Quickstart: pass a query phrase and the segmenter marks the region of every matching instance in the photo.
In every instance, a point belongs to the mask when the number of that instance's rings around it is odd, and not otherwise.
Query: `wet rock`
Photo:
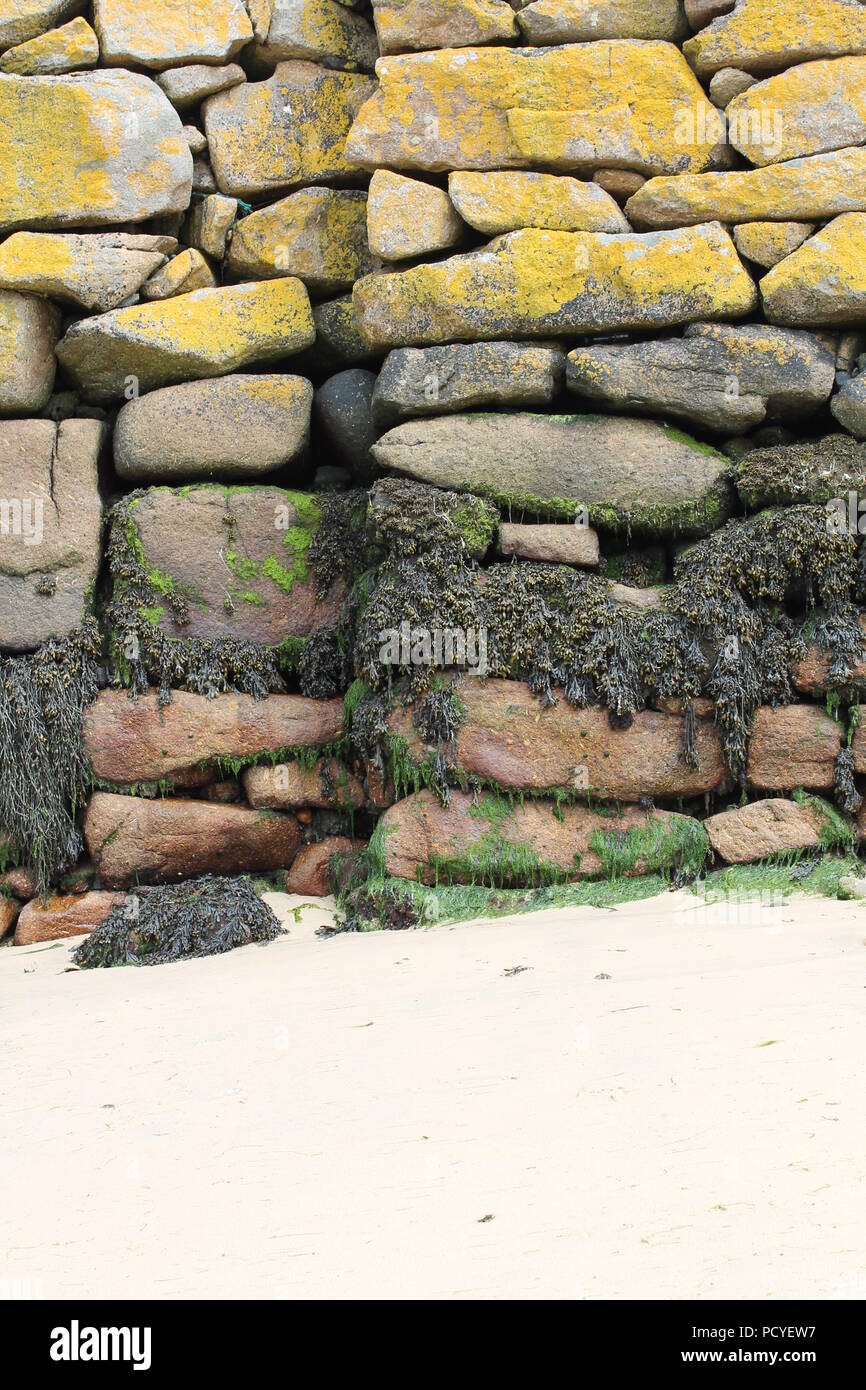
[[[851,213],[837,217],[771,270],[760,282],[764,313],[770,322],[797,325],[860,326],[866,313],[866,213]],[[864,206],[866,206],[866,163],[864,163]],[[866,148],[862,152],[866,162]]]
[[[85,712],[83,730],[85,747],[96,779],[124,785],[165,780],[177,784],[182,774],[216,762],[233,764],[293,747],[318,747],[339,738],[343,731],[343,700],[316,701],[295,695],[273,695],[262,701],[243,694],[223,693],[211,698],[174,690],[170,704],[160,707],[156,691],[131,701],[126,691],[103,690]]]
[[[816,804],[808,801],[801,803],[781,797],[757,801],[707,817],[703,824],[713,850],[724,861],[731,864],[758,862],[776,855],[816,848],[821,845],[825,818]]]
[[[561,349],[527,343],[493,342],[417,349],[396,349],[387,356],[372,393],[375,419],[383,424],[416,417],[488,407],[550,405],[560,389],[565,375],[565,354]]]
[[[524,414],[484,414],[432,419],[398,425],[380,439],[371,452],[379,466],[437,486],[472,492],[533,515],[570,521],[587,507],[591,524],[606,530],[626,530],[658,536],[707,534],[729,515],[728,461],[712,450],[655,422],[614,416],[547,416]]]
[[[103,922],[115,906],[121,906],[125,900],[122,893],[103,891],[92,891],[74,895],[54,894],[45,899],[37,898],[25,905],[18,919],[14,940],[15,947],[88,934]]]
[[[568,356],[567,379],[568,389],[587,399],[640,412],[668,414],[715,431],[744,434],[768,417],[786,419],[813,412],[830,397],[835,375],[834,355],[810,334],[755,325],[694,324],[687,328],[683,338],[635,344],[608,344],[575,349]]]
[[[844,728],[828,716],[819,706],[805,704],[761,708],[757,711],[751,731],[746,774],[749,785],[756,790],[790,792],[796,789],[830,792],[834,785],[834,764],[844,739]]]
[[[0,414],[36,414],[45,407],[51,395],[56,370],[55,347],[60,335],[60,315],[56,307],[42,299],[8,290],[0,290]]]
[[[559,336],[677,325],[700,319],[737,317],[750,311],[756,304],[756,289],[739,260],[729,235],[717,224],[647,235],[625,234],[614,236],[534,230],[516,231],[498,239],[482,250],[402,271],[367,276],[356,284],[352,295],[361,333],[372,349],[431,345],[457,340],[479,340],[529,336]]]
[[[141,233],[110,232],[85,234],[19,231],[0,244],[0,289],[10,289],[52,298],[96,312],[104,312],[118,307],[138,290],[145,281],[166,262],[167,256],[176,246],[175,239]]]
[[[87,612],[100,561],[101,510],[97,467],[105,426],[92,420],[66,420],[58,425],[47,419],[0,421],[0,495],[4,509],[0,551],[0,647],[17,652],[32,650],[50,639],[65,637],[80,626]]]
[[[613,198],[598,184],[561,176],[521,171],[481,172],[466,171],[449,174],[448,189],[450,199],[462,219],[480,233],[491,237],[524,227],[567,231],[619,232],[630,230],[629,224]]]
[[[285,888],[287,893],[314,896],[326,896],[334,892],[334,867],[332,863],[335,857],[343,858],[356,855],[365,848],[365,841],[344,836],[334,836],[305,846],[300,849],[285,879]]]
[[[814,699],[823,697],[827,690],[837,689],[841,685],[855,688],[866,683],[866,615],[861,615],[859,620],[863,638],[864,659],[853,664],[845,681],[831,681],[829,677],[831,660],[815,643],[810,644],[803,658],[793,665],[793,681],[797,691]],[[862,755],[863,743],[858,741],[856,729],[853,743],[857,765],[856,771],[866,771],[866,759]]]
[[[312,766],[296,760],[272,765],[260,765],[246,769],[242,778],[245,795],[250,805],[257,808],[274,809],[297,809],[302,807],[348,811],[363,807],[365,799],[362,782],[335,759],[320,759]]]
[[[241,219],[235,230],[228,258],[228,269],[239,278],[256,279],[293,275],[299,277],[313,294],[330,294],[350,288],[359,277],[370,272],[374,265],[367,239],[367,196],[361,191],[308,187]]]
[[[385,170],[377,170],[371,178],[367,206],[367,223],[370,251],[387,261],[396,261],[425,255],[457,245],[464,236],[465,228],[446,193],[435,186]]]
[[[174,881],[208,873],[221,874],[268,872],[290,865],[299,843],[299,826],[292,815],[198,801],[144,798],[97,792],[88,803],[84,824],[84,837],[101,879],[110,888]]]
[[[815,230],[815,223],[789,221],[777,222],[759,221],[741,224],[733,229],[734,242],[740,255],[765,268],[770,268],[797,249]]]
[[[174,67],[181,64],[212,61],[218,63],[232,57],[253,38],[253,32],[243,0],[208,0],[207,5],[176,5],[170,0],[148,0],[145,6],[138,0],[94,0],[94,21],[104,62],[109,65],[132,65],[153,68]]]
[[[597,566],[599,562],[599,543],[597,533],[589,527],[574,525],[541,524],[529,525],[502,522],[499,529],[499,547],[502,555],[543,562],[558,563],[589,567]]]
[[[128,402],[118,414],[114,435],[114,464],[120,478],[169,481],[206,477],[249,477],[279,469],[303,457],[308,446],[313,389],[306,379],[297,375],[264,374],[239,374],[163,388]]]
[[[352,368],[331,377],[316,391],[314,401],[314,414],[320,437],[320,446],[331,463],[345,466],[355,475],[363,474],[369,467],[370,450],[379,435],[373,416],[373,394],[376,383],[376,374],[361,368]]]

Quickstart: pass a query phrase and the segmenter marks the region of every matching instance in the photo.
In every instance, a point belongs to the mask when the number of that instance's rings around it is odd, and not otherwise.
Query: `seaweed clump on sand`
[[[209,875],[195,880],[137,890],[112,909],[107,919],[73,951],[73,959],[81,968],[103,968],[126,965],[156,965],[186,958],[220,954],[240,946],[274,940],[283,932],[280,923],[246,878],[220,878]]]
[[[76,862],[83,847],[75,819],[89,788],[90,765],[83,745],[82,722],[84,707],[95,698],[98,687],[99,633],[92,619],[70,637],[45,644],[33,654],[0,660],[0,827],[20,859],[33,870],[40,892],[45,893],[58,876]]]

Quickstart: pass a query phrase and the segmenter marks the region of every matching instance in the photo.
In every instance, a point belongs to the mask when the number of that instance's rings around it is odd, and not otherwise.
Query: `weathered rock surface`
[[[510,233],[479,251],[402,271],[369,276],[357,282],[352,294],[362,336],[374,348],[430,345],[462,339],[477,340],[529,336],[558,336],[681,324],[705,318],[735,318],[748,312],[756,303],[756,288],[739,260],[729,235],[716,224],[646,236],[556,232],[531,229]]]
[[[525,887],[554,880],[575,880],[602,876],[606,858],[620,849],[632,848],[634,861],[624,869],[624,877],[649,872],[648,856],[638,854],[641,839],[656,847],[651,868],[667,870],[677,866],[682,848],[676,833],[692,826],[696,836],[701,836],[697,823],[675,813],[643,811],[631,806],[610,817],[585,807],[530,801],[507,810],[492,798],[482,797],[477,804],[470,793],[454,792],[446,808],[434,794],[425,790],[396,803],[383,815],[386,871],[395,876],[431,884],[438,882],[503,882]]]
[[[701,535],[715,528],[729,515],[728,461],[710,449],[655,422],[614,416],[547,416],[524,414],[484,414],[440,418],[402,424],[385,434],[372,449],[379,466],[442,487],[472,492],[535,515],[571,520],[585,506],[593,527],[662,535]]]
[[[303,59],[326,64],[331,67],[372,72],[379,54],[375,32],[367,19],[334,0],[272,0],[270,21],[266,38],[252,46],[250,56],[256,61],[273,64],[289,59]]]
[[[299,277],[313,293],[330,294],[349,289],[358,278],[369,273],[374,266],[367,240],[367,196],[361,191],[308,187],[241,219],[234,233],[228,259],[228,269],[239,278],[258,279],[291,275]]]
[[[237,217],[238,203],[236,199],[215,193],[196,201],[186,221],[185,232],[187,241],[207,255],[220,260],[225,256],[230,235]]]
[[[243,68],[236,64],[218,66],[202,63],[197,63],[160,72],[155,79],[177,110],[183,110],[198,105],[207,97],[243,83],[246,79]]]
[[[316,701],[296,695],[272,695],[263,701],[244,694],[223,693],[211,698],[174,690],[170,704],[160,707],[156,691],[131,701],[126,691],[104,689],[86,709],[83,723],[84,743],[96,779],[121,785],[176,780],[178,775],[220,759],[229,764],[295,747],[318,747],[339,738],[343,731],[343,700]]]
[[[466,171],[449,174],[448,196],[461,218],[483,235],[494,236],[521,228],[537,228],[564,231],[620,232],[630,230],[629,224],[616,202],[598,184],[561,176],[521,171],[481,172]]]
[[[793,674],[794,685],[797,691],[814,699],[822,697],[828,689],[838,688],[839,682],[830,680],[830,658],[821,651],[816,643],[811,643],[801,661],[794,663]],[[866,615],[861,615],[859,620],[863,639],[864,659],[853,665],[848,677],[842,684],[857,687],[866,683]],[[863,742],[857,740],[858,726],[852,744],[855,751],[855,761],[863,764],[857,767],[857,771],[866,771],[866,760],[862,756]]]
[[[742,68],[754,74],[776,71],[807,60],[866,52],[866,14],[845,0],[821,0],[804,10],[795,0],[740,0],[731,12],[720,17],[683,45],[684,54],[700,76],[708,76],[726,66]]]
[[[709,91],[710,99],[717,108],[726,108],[733,98],[746,90],[758,80],[749,74],[735,68],[722,68],[714,74],[709,84]]]
[[[0,244],[0,287],[48,297],[98,312],[114,309],[136,292],[147,279],[166,262],[167,254],[177,246],[173,238],[139,233],[108,232],[84,234],[18,231]]]
[[[375,374],[362,368],[350,368],[331,377],[317,389],[314,399],[314,417],[324,452],[331,462],[347,467],[353,474],[364,475],[369,466],[369,452],[378,437],[378,430],[373,415],[373,393],[376,383]]]
[[[728,434],[744,433],[768,418],[785,420],[813,412],[830,397],[835,377],[835,355],[810,334],[755,325],[692,324],[682,338],[635,344],[608,344],[575,349],[568,356],[567,383],[570,390],[587,399],[603,402],[616,408],[667,414]]]
[[[0,72],[24,76],[59,75],[95,66],[99,59],[99,47],[96,35],[85,19],[78,17],[60,27],[49,31],[6,51],[0,58]]]
[[[425,255],[457,245],[464,236],[465,228],[446,193],[433,185],[385,170],[377,170],[371,178],[367,206],[367,226],[370,249],[373,254],[389,262]]]
[[[337,72],[300,60],[278,64],[273,76],[266,81],[247,83],[218,93],[203,102],[202,113],[215,178],[220,192],[245,199],[263,194],[285,191],[300,184],[345,178],[357,172],[346,152],[346,138],[355,115],[374,88],[374,81],[365,75]]]
[[[0,414],[31,414],[40,412],[49,400],[54,382],[56,365],[54,352],[60,333],[60,315],[56,307],[42,299],[10,290],[0,290]]]
[[[331,863],[335,856],[347,856],[355,854],[365,847],[365,841],[344,836],[332,836],[301,848],[286,876],[285,887],[287,893],[314,896],[326,896],[332,892],[331,877]]]
[[[820,505],[838,497],[847,501],[849,490],[857,492],[866,489],[866,449],[845,435],[836,433],[817,440],[804,440],[791,444],[752,449],[737,464],[735,482],[742,503],[749,510],[759,510],[767,506]]]
[[[503,522],[499,529],[499,547],[502,554],[540,562],[561,563],[579,566],[593,567],[598,565],[600,553],[598,535],[591,527],[560,524],[543,524],[529,525]]]
[[[296,760],[273,765],[259,765],[245,770],[242,779],[245,795],[250,805],[256,808],[273,809],[289,809],[310,808],[348,811],[362,807],[365,799],[362,782],[334,758],[328,760],[320,759],[315,765],[310,766]]]
[[[628,169],[611,168],[596,170],[593,176],[593,181],[603,188],[620,206],[624,205],[630,196],[646,181],[644,175]]]
[[[300,459],[308,446],[313,387],[304,377],[275,374],[238,374],[163,388],[128,402],[118,415],[113,438],[115,468],[121,478],[173,481],[205,477],[243,478],[273,471]]]
[[[155,800],[98,792],[89,801],[84,822],[84,839],[103,883],[112,888],[181,880],[208,873],[223,874],[267,872],[289,866],[299,843],[299,825],[291,814],[253,810],[244,807],[188,800],[162,799]]]
[[[151,488],[132,510],[131,515],[149,572],[158,571],[161,586],[185,600],[180,616],[168,601],[145,616],[171,637],[233,638],[276,646],[289,637],[304,637],[335,621],[346,590],[342,581],[335,583],[323,600],[317,599],[315,576],[308,568],[307,551],[321,519],[321,510],[309,495],[256,485],[229,491],[215,485],[201,484],[175,491],[165,487]],[[230,527],[225,519],[228,514],[234,519]]]
[[[594,0],[534,0],[521,8],[518,15],[520,30],[526,42],[539,45],[577,43],[616,38],[679,40],[689,32],[682,0]]]
[[[866,374],[840,381],[838,391],[831,401],[831,410],[838,423],[859,440],[866,440]]]
[[[858,145],[866,141],[866,57],[846,57],[800,64],[755,85],[732,101],[726,110],[730,143],[755,165],[764,165]]]
[[[140,295],[143,301],[161,300],[203,289],[215,288],[217,283],[215,275],[208,262],[197,248],[186,248],[160,268],[141,288]]]
[[[733,229],[734,242],[740,255],[765,268],[769,269],[797,249],[815,230],[815,223],[792,221],[775,222],[757,221],[741,224]]]
[[[124,894],[110,891],[91,891],[75,895],[53,894],[45,901],[38,897],[25,905],[18,919],[13,945],[19,946],[89,934],[106,919],[114,907],[124,904]]]
[[[187,63],[212,61],[218,63],[232,57],[253,38],[253,30],[243,0],[188,0],[179,6],[171,0],[147,0],[146,5],[137,0],[94,0],[94,20],[104,63],[111,65],[132,65],[154,68],[172,67]]]
[[[566,171],[620,165],[654,173],[713,168],[727,157],[718,132],[697,117],[707,106],[707,98],[681,53],[669,43],[614,40],[542,49],[448,49],[380,60],[376,68],[380,86],[358,113],[347,143],[348,158],[366,168],[446,170],[524,168],[537,163]]]
[[[413,50],[452,49],[487,43],[506,42],[516,37],[518,30],[512,6],[505,0],[392,0],[374,0],[374,17],[380,51],[384,54],[394,54]]]
[[[33,649],[49,639],[67,636],[82,623],[100,563],[101,508],[98,487],[97,465],[105,427],[96,420],[67,420],[56,426],[51,420],[0,421],[0,498],[3,503],[0,530],[0,647],[19,652]]]
[[[860,326],[866,314],[866,212],[847,214],[837,217],[771,270],[760,282],[765,317],[773,323],[848,326]]]
[[[21,910],[21,903],[13,898],[0,894],[0,941],[7,936],[15,925]]]
[[[140,392],[191,379],[224,375],[251,363],[285,357],[312,344],[315,334],[307,290],[298,278],[287,278],[202,290],[81,320],[71,326],[57,347],[57,355],[69,375],[94,399],[116,399],[122,397],[134,377]]]
[[[713,850],[724,861],[732,864],[756,862],[777,854],[815,848],[820,845],[824,818],[818,807],[809,801],[799,802],[782,798],[772,798],[758,801],[707,817],[703,824]]]
[[[382,542],[391,554],[412,555],[423,553],[447,531],[450,535],[449,543],[455,553],[465,554],[480,561],[488,550],[498,530],[500,518],[498,509],[490,502],[474,495],[448,491],[398,478],[378,479],[369,492],[367,527],[369,534]]]
[[[866,731],[861,723],[855,728],[851,745],[854,761],[855,772],[861,775],[866,771]],[[866,819],[862,814],[858,819],[858,827],[861,838],[866,838]]]
[[[70,19],[81,7],[81,0],[4,0],[0,7],[0,50],[25,42]]]
[[[762,707],[757,711],[752,727],[747,764],[747,782],[756,790],[790,792],[798,788],[815,791],[832,791],[834,783],[834,764],[844,739],[844,727],[828,716],[820,706],[802,704],[776,707]]]
[[[540,791],[567,788],[590,792],[602,800],[638,801],[643,795],[662,798],[695,796],[726,784],[726,772],[720,736],[714,723],[698,719],[696,739],[697,767],[689,767],[683,759],[684,718],[649,710],[638,712],[629,728],[612,730],[606,709],[597,706],[577,711],[562,698],[546,710],[523,682],[493,679],[483,682],[470,678],[460,685],[460,698],[466,712],[456,738],[456,761],[463,770],[515,790]],[[420,763],[428,753],[412,720],[412,711],[400,708],[391,715],[390,727],[405,738],[410,756]]]
[[[630,221],[637,227],[668,227],[710,222],[739,223],[758,220],[823,220],[846,212],[866,209],[866,148],[857,147],[748,170],[649,179],[628,202],[625,211]]]
[[[7,77],[0,81],[0,128],[4,133],[4,157],[0,171],[0,231],[138,222],[151,216],[183,211],[190,201],[192,158],[176,112],[159,88],[142,74],[96,71],[87,74],[55,77]]]
[[[490,342],[473,344],[455,344],[442,347],[396,349],[388,355],[377,380],[372,401],[375,418],[384,425],[400,420],[492,406],[528,406],[550,404],[561,387],[565,373],[565,353],[560,349],[530,343]]]

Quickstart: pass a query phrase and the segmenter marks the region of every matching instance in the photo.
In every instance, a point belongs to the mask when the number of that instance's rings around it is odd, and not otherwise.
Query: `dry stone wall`
[[[23,943],[88,931],[142,886],[217,874],[280,875],[291,891],[370,895],[392,879],[519,886],[655,872],[673,875],[860,841],[866,756],[859,704],[866,654],[866,3],[850,0],[650,0],[225,0],[183,6],[157,0],[0,0],[0,931]]]

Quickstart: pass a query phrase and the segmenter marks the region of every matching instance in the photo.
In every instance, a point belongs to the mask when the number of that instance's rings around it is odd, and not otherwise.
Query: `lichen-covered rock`
[[[709,448],[656,422],[616,416],[550,416],[526,414],[482,414],[444,417],[401,424],[384,435],[373,448],[374,459],[382,467],[437,486],[476,493],[517,511],[568,520],[588,509],[590,524],[607,531],[625,530],[656,535],[703,536],[723,522],[731,510],[727,460]]]
[[[682,0],[532,0],[519,9],[518,21],[524,40],[532,44],[545,45],[588,42],[593,40],[617,38],[679,40],[689,32]]]
[[[697,821],[672,812],[646,812],[630,806],[612,816],[580,806],[532,800],[512,805],[487,793],[476,800],[468,793],[454,792],[446,808],[430,791],[422,791],[396,803],[382,816],[386,871],[394,876],[425,883],[479,883],[500,886],[531,886],[605,876],[624,877],[677,870],[687,859],[703,860],[707,840]]]
[[[139,797],[96,792],[88,804],[84,824],[85,841],[102,882],[110,888],[176,881],[208,873],[223,874],[268,872],[289,866],[299,843],[299,825],[292,815],[256,810],[238,806],[170,798],[150,800]]]
[[[790,444],[759,448],[749,451],[737,465],[735,479],[741,501],[748,510],[759,510],[768,506],[821,505],[834,498],[847,499],[849,491],[866,490],[866,449],[845,435],[837,433],[818,440],[804,440]]]
[[[334,0],[272,0],[270,21],[266,38],[251,47],[250,56],[253,60],[273,64],[289,59],[305,59],[337,68],[372,72],[379,54],[375,33],[367,19]]]
[[[651,710],[639,711],[628,728],[612,729],[607,711],[599,706],[576,711],[562,699],[546,709],[523,682],[489,679],[464,681],[459,692],[466,712],[456,739],[456,764],[467,773],[485,778],[508,790],[547,791],[559,788],[592,793],[594,798],[635,802],[645,795],[660,798],[699,795],[725,784],[726,772],[719,733],[714,723],[703,719],[697,722],[697,767],[689,767],[683,757],[683,718]],[[406,739],[409,758],[420,763],[429,753],[413,723],[411,712],[400,709],[391,716],[391,729]]]
[[[215,288],[217,283],[213,270],[201,252],[195,248],[185,248],[164,265],[141,287],[140,296],[143,301],[161,300],[202,289]]]
[[[192,159],[177,113],[155,83],[141,74],[96,71],[85,74],[55,77],[6,77],[0,80],[0,125],[4,138],[4,156],[0,166],[0,231],[139,222],[147,217],[186,210],[190,198]]]
[[[236,64],[214,65],[202,63],[196,63],[171,69],[157,75],[156,80],[174,107],[179,111],[199,105],[205,98],[245,82],[246,76],[243,68]]]
[[[346,151],[346,138],[356,113],[375,87],[373,80],[365,75],[333,71],[298,59],[278,64],[272,77],[262,82],[249,82],[210,96],[201,107],[213,171],[220,192],[245,199],[267,193],[283,192],[302,184],[344,179],[358,173]]]
[[[224,259],[230,235],[237,219],[238,203],[236,199],[215,193],[196,201],[185,223],[185,238],[190,245],[194,246],[205,254],[219,260]]]
[[[756,790],[790,792],[799,789],[828,792],[834,787],[834,764],[844,740],[844,727],[828,716],[820,706],[798,704],[772,707],[764,706],[757,711],[751,730],[746,774],[749,785]]]
[[[675,227],[717,220],[728,224],[759,220],[823,220],[846,212],[866,209],[866,148],[857,147],[748,170],[651,178],[629,200],[624,211],[633,224],[640,227]]]
[[[385,260],[394,261],[425,255],[457,245],[464,237],[465,227],[444,190],[418,180],[410,179],[387,170],[377,170],[371,178],[367,206],[368,235],[371,252]]]
[[[491,342],[472,344],[453,344],[441,347],[394,349],[385,360],[372,395],[375,419],[384,425],[406,419],[490,407],[550,405],[561,387],[565,372],[565,353],[561,349],[540,344],[508,342]]]
[[[797,249],[815,230],[815,223],[795,221],[755,221],[734,226],[733,233],[735,244],[741,256],[768,270]]]
[[[778,797],[757,801],[709,816],[702,822],[712,849],[725,862],[733,864],[757,862],[775,856],[820,847],[825,820],[818,803],[807,799],[801,802]]]
[[[0,0],[0,49],[23,43],[66,21],[82,8],[81,0]]]
[[[570,390],[583,397],[621,409],[667,414],[731,434],[745,433],[768,418],[786,420],[813,412],[830,397],[835,377],[835,355],[811,334],[756,325],[692,324],[682,338],[635,344],[606,344],[574,349],[568,356],[567,383]]]
[[[158,69],[198,62],[223,62],[232,57],[253,38],[253,30],[243,0],[185,0],[181,6],[170,0],[94,0],[94,23],[99,39],[103,61],[110,65],[133,65]]]
[[[98,462],[105,427],[96,420],[66,420],[57,425],[47,419],[0,421],[0,497],[3,511],[0,535],[0,647],[14,651],[32,650],[51,639],[65,637],[79,627],[87,613],[100,562],[101,507],[98,489]]]
[[[584,182],[568,177],[521,171],[480,172],[464,171],[450,174],[448,184],[449,197],[461,218],[483,235],[494,236],[521,228],[538,228],[565,231],[617,232],[630,230],[629,223],[612,197],[595,182]]]
[[[499,529],[499,549],[503,556],[516,556],[522,559],[550,563],[558,563],[589,567],[596,567],[599,562],[599,542],[597,533],[590,527],[564,524],[535,524],[531,525],[503,522]]]
[[[118,415],[113,438],[115,469],[123,479],[179,481],[196,478],[241,478],[274,471],[302,458],[308,446],[313,387],[305,378],[291,374],[238,374],[162,388],[127,402]]]
[[[760,282],[765,317],[774,324],[860,326],[866,314],[866,211],[838,216],[771,270]]]
[[[348,158],[365,168],[425,169],[432,171],[525,168],[537,163],[570,171],[620,164],[654,173],[707,169],[728,158],[719,131],[700,116],[707,108],[707,98],[681,53],[670,43],[614,40],[541,49],[454,49],[381,59],[376,68],[380,87],[358,113],[347,143]]]
[[[866,141],[866,57],[847,57],[801,64],[758,83],[732,101],[727,110],[729,140],[754,165],[763,165],[857,145]]]
[[[7,50],[0,58],[0,72],[25,76],[58,75],[95,66],[99,59],[99,47],[96,35],[85,19],[78,17],[68,23]]]
[[[125,897],[122,893],[103,891],[92,891],[78,894],[52,894],[46,899],[36,898],[24,906],[18,919],[14,940],[15,947],[88,934],[103,922],[114,907],[122,905]]]
[[[451,49],[497,42],[506,42],[517,36],[518,30],[512,6],[507,0],[373,0],[375,26],[380,50],[384,55],[416,50]]]
[[[741,68],[755,74],[776,71],[807,60],[866,53],[866,13],[847,0],[816,0],[805,9],[795,0],[739,0],[729,13],[723,14],[682,46],[685,54],[699,76],[708,76],[726,66]]]
[[[866,440],[866,374],[861,374],[856,377],[847,378],[839,383],[839,389],[831,401],[831,411],[840,425],[859,440]]]
[[[111,310],[135,293],[148,278],[166,262],[167,254],[177,246],[173,238],[139,233],[108,232],[84,234],[19,231],[0,244],[0,287],[52,298],[96,312]]]
[[[739,260],[730,237],[720,226],[710,225],[650,235],[552,232],[532,229],[510,233],[481,250],[401,271],[369,276],[356,283],[352,295],[362,335],[372,348],[432,345],[451,341],[568,335],[675,325],[703,319],[740,317],[756,304],[756,288]]]
[[[308,294],[300,279],[290,277],[262,282],[200,290],[161,301],[120,309],[74,323],[57,346],[57,355],[69,375],[94,399],[118,399],[128,391],[131,377],[140,392],[194,378],[224,375],[250,363],[286,357],[312,344],[315,334]]]
[[[251,807],[267,809],[296,809],[305,808],[350,811],[363,807],[365,798],[363,787],[359,779],[335,759],[320,759],[313,765],[298,760],[250,767],[243,772],[242,779],[245,795]]]
[[[274,694],[261,701],[244,694],[222,693],[212,698],[174,690],[169,704],[161,705],[156,691],[131,700],[124,690],[103,690],[85,711],[83,726],[84,745],[96,780],[121,785],[178,781],[183,774],[212,763],[235,765],[249,759],[276,755],[289,748],[314,748],[337,740],[343,732],[344,709],[342,700],[316,701],[296,695]]]
[[[157,606],[139,615],[171,637],[233,638],[277,647],[288,638],[304,637],[335,621],[346,590],[342,581],[334,581],[324,599],[317,598],[316,579],[308,564],[308,548],[321,523],[321,508],[310,495],[266,486],[230,488],[201,484],[176,490],[161,486],[148,491],[130,508],[130,542],[145,566],[158,597]]]
[[[9,290],[0,290],[0,414],[33,414],[41,411],[49,399],[54,381],[56,366],[54,352],[60,333],[60,315],[56,307],[43,299]]]
[[[331,294],[351,288],[355,281],[372,270],[374,263],[367,240],[367,196],[363,191],[325,188],[306,188],[243,218],[235,229],[228,257],[228,269],[240,278],[255,279],[293,275],[299,277],[313,293]]]

